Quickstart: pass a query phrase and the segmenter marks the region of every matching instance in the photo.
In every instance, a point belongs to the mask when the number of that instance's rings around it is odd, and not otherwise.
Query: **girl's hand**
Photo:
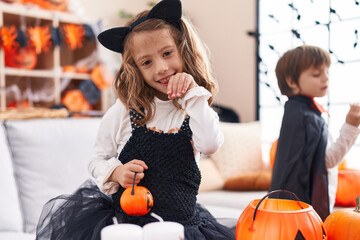
[[[350,104],[350,109],[346,116],[346,123],[347,123],[353,126],[358,127],[359,127],[360,123],[360,105],[358,104]]]
[[[178,73],[171,77],[168,84],[167,90],[168,98],[172,99],[184,96],[188,90],[197,86],[198,86],[195,81],[193,77],[189,74],[182,72],[184,73]]]
[[[117,182],[124,188],[126,188],[132,186],[135,172],[137,173],[136,175],[135,184],[138,184],[143,177],[144,179],[144,170],[147,170],[148,168],[144,161],[135,159],[123,165],[116,167],[109,179],[109,181],[116,182]]]

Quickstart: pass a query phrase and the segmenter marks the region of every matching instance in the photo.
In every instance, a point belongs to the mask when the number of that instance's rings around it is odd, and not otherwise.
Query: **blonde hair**
[[[321,48],[315,46],[303,45],[287,51],[278,61],[275,69],[276,75],[278,81],[278,85],[282,94],[288,96],[292,94],[292,90],[286,81],[286,79],[290,77],[298,86],[300,74],[311,67],[318,68],[325,64],[326,66],[330,66],[331,62],[330,56],[328,52]]]
[[[116,76],[114,84],[115,89],[120,100],[126,107],[134,109],[138,112],[144,114],[144,118],[140,123],[144,123],[152,118],[154,114],[152,106],[154,95],[154,90],[145,81],[140,71],[137,67],[131,53],[131,39],[134,33],[144,31],[163,29],[168,29],[176,44],[180,55],[184,63],[184,71],[192,76],[197,84],[207,89],[213,96],[208,100],[209,106],[213,101],[213,97],[217,91],[217,85],[211,74],[210,65],[208,57],[208,52],[205,46],[200,40],[197,34],[189,22],[182,18],[181,21],[181,32],[176,27],[165,21],[160,19],[149,19],[135,26],[126,37],[122,57],[122,64]],[[149,11],[144,11],[139,14],[131,21],[126,25],[128,26],[140,18],[146,16]],[[177,108],[181,108],[176,99],[172,101]],[[139,110],[144,107],[144,112]]]

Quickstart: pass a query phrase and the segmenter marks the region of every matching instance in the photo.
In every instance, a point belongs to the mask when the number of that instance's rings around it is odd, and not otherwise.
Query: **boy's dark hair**
[[[278,81],[278,85],[282,94],[288,96],[292,94],[292,90],[287,83],[286,79],[290,78],[298,85],[299,78],[302,72],[312,67],[317,68],[323,65],[330,66],[331,62],[330,55],[327,51],[319,47],[306,45],[303,45],[287,51],[278,61],[275,69],[276,75]]]

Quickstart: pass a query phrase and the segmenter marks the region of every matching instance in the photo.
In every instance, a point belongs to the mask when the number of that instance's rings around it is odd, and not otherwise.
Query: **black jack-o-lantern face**
[[[150,210],[153,206],[153,198],[150,192],[148,190],[147,193],[147,197],[146,195],[147,201],[147,210],[150,211]]]

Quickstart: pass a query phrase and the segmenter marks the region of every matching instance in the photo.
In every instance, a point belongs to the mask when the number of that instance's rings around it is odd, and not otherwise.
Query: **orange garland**
[[[84,40],[85,36],[85,30],[83,26],[81,25],[69,24],[67,24],[63,26],[64,36],[65,34],[65,40],[71,50],[75,50],[77,48],[82,48],[83,45],[82,42]]]
[[[30,44],[34,47],[37,54],[40,54],[43,50],[43,52],[47,52],[50,48],[52,44],[51,39],[51,34],[50,30],[48,26],[41,26],[37,27],[30,27],[27,29],[28,31],[30,42]]]
[[[10,28],[5,26],[1,27],[0,32],[0,36],[2,40],[1,45],[4,49],[5,50],[9,52],[14,51],[19,47],[19,45],[16,41],[17,37],[17,30],[15,26],[13,24]]]

